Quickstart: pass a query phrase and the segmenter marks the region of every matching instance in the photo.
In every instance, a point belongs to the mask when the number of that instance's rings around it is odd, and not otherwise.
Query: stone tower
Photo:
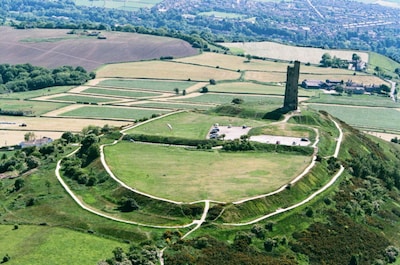
[[[287,76],[285,92],[284,103],[283,108],[288,111],[295,110],[297,110],[298,106],[298,85],[299,81],[300,63],[299,61],[295,61],[293,67],[288,66],[287,71]]]

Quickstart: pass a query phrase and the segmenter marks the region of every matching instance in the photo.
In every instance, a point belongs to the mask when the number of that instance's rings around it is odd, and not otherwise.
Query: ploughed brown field
[[[65,65],[77,66],[81,66],[90,71],[94,70],[104,64],[110,63],[125,62],[154,59],[158,59],[163,56],[173,56],[174,58],[194,55],[198,53],[196,49],[192,48],[190,44],[184,41],[177,39],[132,33],[113,32],[101,31],[101,33],[107,39],[97,39],[97,37],[92,37],[76,34],[67,34],[68,29],[29,29],[21,30],[8,27],[0,27],[0,63],[18,64],[29,63],[36,66],[44,66],[50,68],[54,68]]]

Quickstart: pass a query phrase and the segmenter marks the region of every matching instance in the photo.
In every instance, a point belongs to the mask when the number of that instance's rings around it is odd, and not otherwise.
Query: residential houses
[[[337,88],[341,88],[340,90],[344,92],[354,94],[377,93],[381,93],[382,87],[379,85],[371,84],[367,85],[353,82],[351,79],[346,82],[342,80],[327,80],[323,81],[319,80],[308,80],[306,79],[302,81],[301,86],[306,89],[318,89],[333,90],[337,90]]]

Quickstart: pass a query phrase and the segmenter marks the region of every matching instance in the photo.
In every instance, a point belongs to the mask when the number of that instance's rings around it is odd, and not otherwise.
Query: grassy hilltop
[[[400,161],[400,146],[365,134],[360,130],[386,131],[397,135],[397,122],[385,123],[386,117],[395,120],[397,104],[382,96],[335,96],[315,90],[299,89],[300,112],[284,114],[277,111],[282,106],[288,62],[253,59],[217,53],[203,53],[190,57],[104,65],[96,71],[96,78],[81,86],[1,95],[2,109],[34,109],[31,117],[1,116],[6,123],[0,125],[9,143],[22,141],[23,133],[12,138],[16,130],[38,134],[72,132],[49,146],[1,152],[0,168],[4,171],[0,184],[0,258],[8,264],[107,264],[120,264],[129,260],[130,264],[160,264],[157,252],[165,247],[163,264],[397,264],[400,212],[399,205],[400,173],[396,166]],[[350,79],[362,83],[388,84],[377,75],[301,64],[301,79]],[[209,132],[215,124],[239,131],[244,137],[235,141],[220,138],[215,140],[208,139]],[[261,143],[250,141],[252,136],[272,137],[293,137],[290,145],[280,145],[277,140]],[[34,165],[34,169],[14,179],[8,177],[18,175]],[[298,145],[302,138],[310,142],[306,147]],[[104,167],[102,155],[110,170]],[[76,149],[76,154],[65,157]],[[23,128],[19,126],[23,122],[28,126]]]

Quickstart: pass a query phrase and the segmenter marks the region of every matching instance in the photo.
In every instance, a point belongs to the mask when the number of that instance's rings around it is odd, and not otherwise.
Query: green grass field
[[[35,101],[30,101],[12,100],[0,99],[0,105],[2,110],[21,111],[33,112],[32,113],[32,115],[40,115],[59,108],[66,106],[68,104],[62,103],[47,102]]]
[[[12,225],[0,225],[0,255],[8,254],[11,259],[6,263],[11,265],[18,264],[40,265],[44,264],[65,265],[67,260],[69,264],[73,265],[90,264],[97,264],[100,260],[108,258],[113,249],[121,245],[120,242],[107,239],[85,233],[55,227],[37,226],[29,226],[21,225],[15,231]]]
[[[235,93],[257,94],[274,95],[279,95],[284,96],[285,88],[284,84],[279,85],[268,85],[249,82],[228,82],[226,83],[220,83],[212,86],[208,86],[209,91],[212,92]],[[309,90],[299,89],[299,96],[311,96],[315,93]]]
[[[88,93],[102,95],[102,96],[107,95],[119,97],[139,98],[144,97],[153,97],[163,95],[159,93],[146,92],[140,91],[133,91],[121,89],[98,88],[97,88],[88,88],[81,92]]]
[[[66,117],[81,117],[94,118],[115,119],[119,119],[131,121],[136,119],[149,118],[154,114],[163,114],[168,112],[167,110],[145,109],[125,107],[119,107],[97,106],[82,106],[82,107],[74,110],[63,113],[59,116]]]
[[[100,82],[97,86],[107,86],[125,88],[143,89],[150,90],[162,91],[173,92],[175,88],[182,90],[186,89],[196,84],[195,82],[181,81],[176,81],[162,80],[164,81],[156,80],[151,80],[129,79],[131,80],[125,79],[108,79]]]
[[[332,115],[344,121],[350,125],[361,128],[381,131],[392,132],[400,132],[400,127],[399,118],[400,112],[396,109],[392,108],[366,107],[337,106],[311,104],[309,106],[314,109],[319,110],[324,110],[328,112]]]
[[[241,126],[245,124],[250,127],[263,126],[267,124],[267,122],[223,116],[216,116],[187,112],[177,114],[168,116],[135,128],[125,132],[128,134],[132,133],[139,134],[161,135],[195,139],[205,139],[210,128],[215,124],[226,125],[230,124],[233,126]],[[167,124],[171,125],[173,129],[171,131]]]
[[[268,103],[275,106],[283,106],[283,96],[281,97],[255,95],[237,94],[224,94],[210,93],[206,93],[200,95],[196,97],[180,98],[179,101],[188,102],[204,103],[221,104],[226,104],[231,103],[234,98],[242,98],[245,102],[264,103]]]
[[[189,104],[177,103],[158,101],[154,101],[150,102],[135,104],[130,105],[132,106],[140,107],[153,108],[165,108],[174,110],[179,109],[181,109],[194,110],[192,109],[205,110],[209,109],[214,106],[198,104]]]
[[[20,100],[27,99],[44,96],[47,96],[55,94],[62,93],[66,92],[72,88],[73,87],[67,86],[61,86],[57,87],[51,87],[43,89],[36,90],[23,92],[4,94],[0,94],[0,98],[3,99],[18,99]]]
[[[359,106],[380,107],[395,108],[399,108],[400,104],[395,102],[388,97],[381,96],[375,95],[357,95],[349,96],[345,94],[341,96],[328,94],[325,94],[320,91],[316,91],[317,93],[315,97],[310,98],[307,102],[312,103],[335,104],[346,105]]]
[[[76,102],[81,102],[96,103],[100,103],[116,101],[118,99],[113,99],[105,97],[89,96],[82,95],[78,95],[70,94],[72,95],[68,95],[56,96],[51,98],[52,100],[67,101],[75,103]]]
[[[107,162],[115,175],[130,186],[157,196],[183,201],[194,201],[202,199],[209,199],[227,201],[268,192],[276,189],[283,185],[298,174],[308,165],[310,158],[302,156],[281,155],[272,153],[260,153],[256,152],[244,153],[229,153],[217,151],[206,151],[188,150],[178,147],[167,147],[155,145],[126,142],[122,142],[114,146],[106,147],[105,152]]]

